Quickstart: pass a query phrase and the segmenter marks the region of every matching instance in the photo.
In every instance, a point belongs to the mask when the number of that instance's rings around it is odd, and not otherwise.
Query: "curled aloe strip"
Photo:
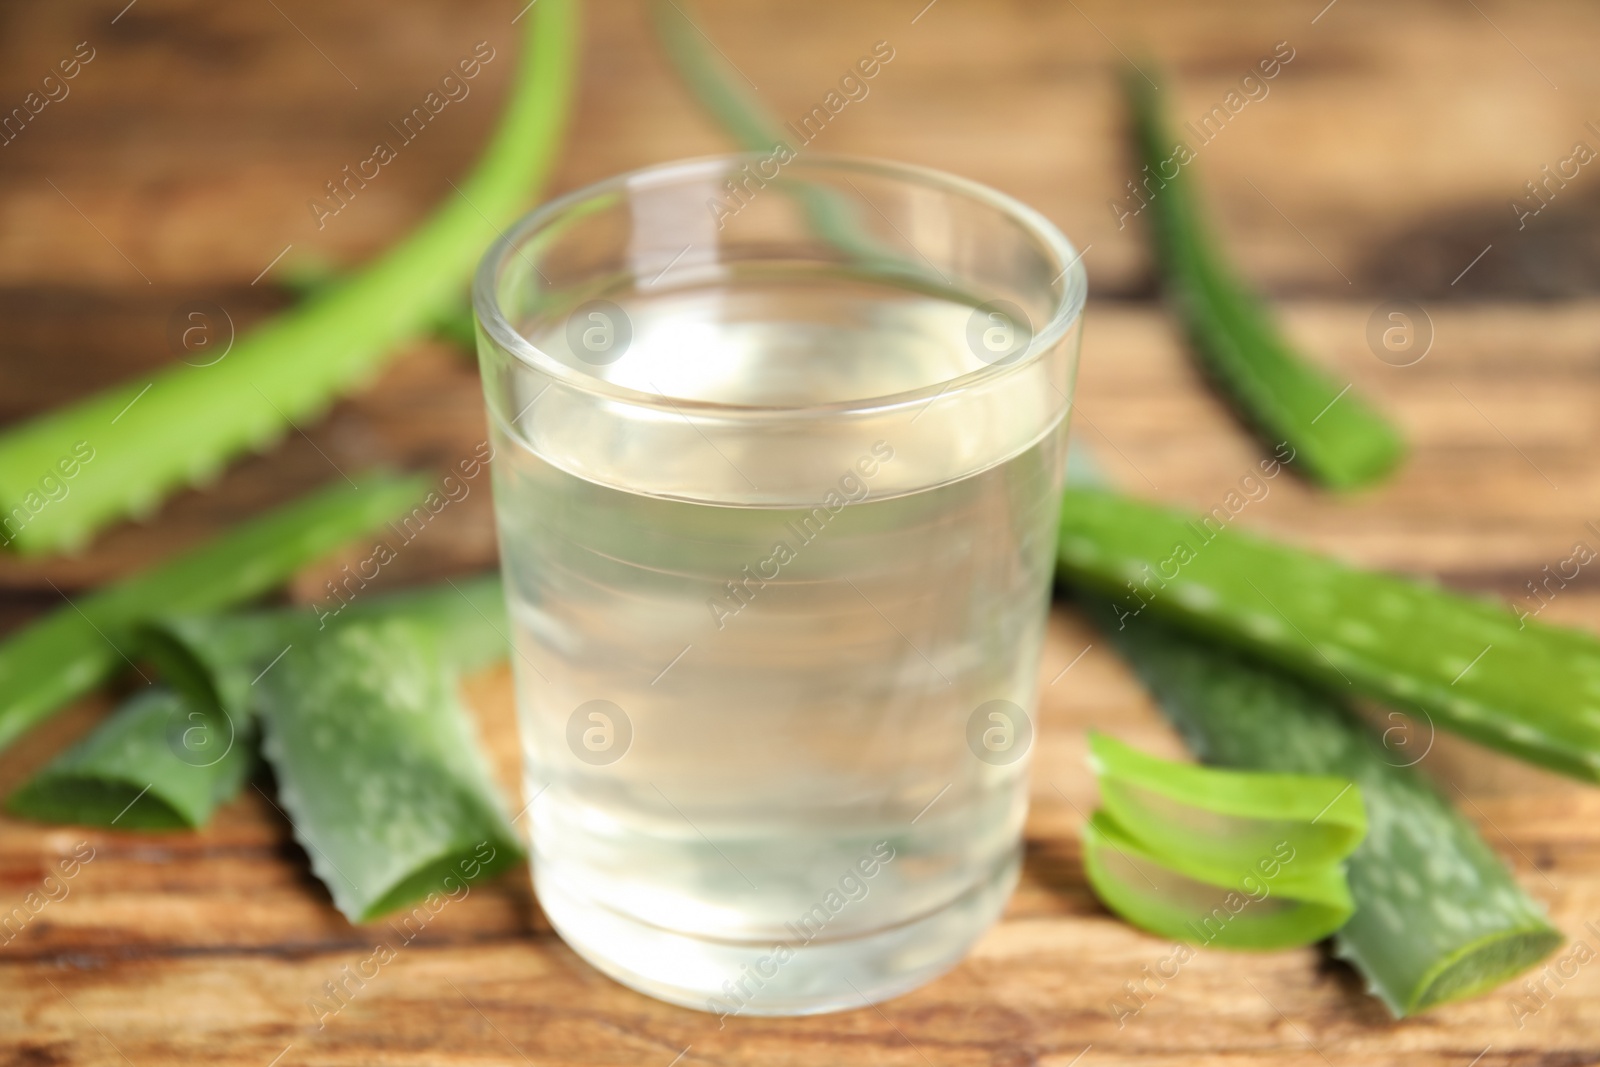
[[[1366,825],[1358,788],[1339,777],[1229,771],[1161,760],[1093,731],[1089,736],[1090,762],[1097,774],[1102,804],[1084,831],[1084,857],[1089,883],[1106,905],[1135,925],[1186,942],[1234,948],[1271,949],[1313,943],[1339,927],[1354,911],[1341,862],[1361,841]]]
[[[1319,554],[1279,544],[1106,491],[1078,488],[1064,494],[1058,564],[1068,580],[1118,596],[1127,626],[1148,611],[1205,637],[1252,651],[1271,662],[1342,691],[1367,695],[1415,713],[1491,747],[1589,781],[1600,781],[1600,638],[1519,619],[1509,610],[1417,581],[1354,568]]]
[[[82,695],[131,661],[134,626],[162,613],[207,611],[237,603],[273,588],[306,564],[408,509],[427,489],[423,480],[370,474],[362,476],[362,489],[341,483],[251,521],[183,555],[68,604],[0,641],[0,749],[71,699]]]
[[[498,129],[474,170],[422,226],[356,277],[264,324],[238,341],[225,357],[209,366],[177,366],[33,419],[0,435],[0,518],[21,514],[22,525],[5,530],[16,551],[36,553],[78,546],[107,523],[146,511],[183,484],[204,479],[245,449],[264,447],[293,423],[317,416],[337,396],[371,378],[395,349],[455,304],[478,256],[548,173],[565,119],[576,50],[576,17],[570,0],[543,0],[527,14],[527,32],[516,81]],[[94,451],[73,476],[67,496],[30,507],[36,486],[81,442]]]
[[[1371,990],[1399,1017],[1492,989],[1548,956],[1563,940],[1478,833],[1410,764],[1418,757],[1401,746],[1389,747],[1339,700],[1267,665],[1185,635],[1145,617],[1127,623],[1116,605],[1096,599],[1088,604],[1091,615],[1157,698],[1162,709],[1201,760],[1219,765],[1283,773],[1340,775],[1358,783],[1366,809],[1369,833],[1345,864],[1356,912],[1336,935],[1335,950],[1365,974]]]
[[[8,799],[6,807],[11,814],[43,822],[99,826],[124,830],[192,829],[204,825],[217,805],[235,797],[255,765],[255,741],[249,731],[239,731],[224,717],[167,689],[146,690],[128,701],[86,738],[53,760]]]
[[[1151,188],[1148,199],[1156,255],[1168,294],[1182,317],[1194,349],[1212,378],[1231,396],[1245,421],[1254,426],[1270,448],[1286,441],[1294,450],[1297,464],[1318,482],[1339,489],[1357,488],[1380,480],[1399,462],[1405,448],[1395,427],[1348,386],[1338,385],[1301,355],[1281,335],[1261,299],[1235,277],[1202,224],[1190,177],[1173,159],[1178,143],[1166,129],[1154,91],[1141,75],[1132,72],[1124,80],[1132,111],[1135,139]]]
[[[1346,923],[1354,908],[1341,864],[1336,863],[1300,869],[1295,852],[1284,841],[1262,853],[1246,866],[1231,868],[1153,852],[1102,810],[1093,815],[1083,832],[1085,872],[1092,889],[1107,907],[1135,926],[1184,943],[1233,949],[1270,950],[1301,946],[1319,941]]]
[[[440,656],[434,633],[408,620],[376,618],[333,627],[274,667],[258,683],[264,753],[276,774],[280,799],[317,875],[327,886],[337,907],[353,922],[363,922],[435,892],[449,893],[468,881],[497,873],[521,858],[521,848],[499,800],[473,730],[455,692],[455,675]]]
[[[1347,779],[1326,775],[1280,774],[1223,770],[1159,759],[1093,730],[1089,737],[1090,761],[1099,781],[1102,808],[1110,820],[1154,855],[1232,872],[1252,871],[1261,858],[1288,852],[1296,872],[1308,872],[1341,862],[1359,843],[1367,828],[1359,790]]]

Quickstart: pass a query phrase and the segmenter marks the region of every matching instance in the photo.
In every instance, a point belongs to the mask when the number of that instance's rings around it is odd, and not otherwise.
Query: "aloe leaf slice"
[[[576,14],[571,0],[542,0],[527,13],[525,41],[514,86],[498,127],[473,172],[461,181],[434,215],[375,263],[323,295],[280,315],[238,340],[225,357],[207,366],[177,366],[50,412],[0,434],[0,516],[21,520],[4,527],[10,546],[21,553],[36,553],[76,547],[109,522],[146,511],[183,484],[203,480],[245,449],[264,447],[293,424],[316,417],[337,396],[365,382],[405,342],[454,305],[478,257],[549,172],[565,121],[576,54]],[[45,502],[34,489],[80,446],[93,458],[78,465],[66,497]]]
[[[1367,828],[1359,790],[1348,780],[1329,775],[1282,774],[1225,770],[1159,759],[1094,730],[1089,736],[1090,761],[1099,782],[1102,807],[1107,817],[1151,854],[1195,867],[1211,867],[1228,874],[1251,873],[1264,858],[1290,856],[1296,871],[1310,871],[1337,864],[1359,844]]]
[[[128,701],[87,737],[49,763],[6,801],[9,813],[43,822],[99,826],[124,830],[194,829],[204,825],[217,805],[235,797],[255,765],[253,729],[239,729],[224,715],[193,703],[171,690],[146,690]]]
[[[1234,645],[1336,690],[1380,699],[1497,749],[1589,781],[1600,781],[1600,638],[1525,620],[1494,604],[1400,577],[1357,569],[1326,557],[1106,491],[1070,487],[1064,495],[1058,562],[1060,573],[1070,581],[1118,597],[1123,626],[1153,614],[1211,640]]]
[[[1147,617],[1121,625],[1121,609],[1097,598],[1085,604],[1091,616],[1155,695],[1162,709],[1201,760],[1225,766],[1297,774],[1336,774],[1356,782],[1362,792],[1369,832],[1345,864],[1356,911],[1336,934],[1335,950],[1366,976],[1370,989],[1399,1017],[1494,988],[1548,956],[1563,939],[1478,833],[1410,763],[1415,757],[1387,746],[1340,701],[1266,665],[1177,632]]]
[[[1322,939],[1345,923],[1354,909],[1341,865],[1334,863],[1297,872],[1294,849],[1284,841],[1230,874],[1220,868],[1155,854],[1129,834],[1104,810],[1092,816],[1083,833],[1084,863],[1090,885],[1104,904],[1135,926],[1185,943],[1236,949],[1268,950],[1302,946]]]
[[[363,922],[424,897],[500,871],[521,859],[522,849],[501,805],[470,722],[455,695],[455,675],[444,662],[428,628],[400,618],[375,618],[333,627],[269,671],[258,684],[264,752],[276,775],[279,795],[296,835],[340,911],[353,922]]]
[[[222,615],[163,617],[140,627],[138,646],[163,678],[198,705],[219,709],[240,723],[255,717],[258,680],[282,658],[321,639],[329,629],[376,619],[403,619],[423,633],[447,669],[467,674],[507,655],[509,626],[500,577],[490,574],[358,600],[335,613],[300,607]]]
[[[216,806],[236,797],[255,764],[257,684],[280,659],[320,638],[328,625],[345,626],[380,618],[404,619],[422,634],[449,670],[471,671],[505,654],[505,609],[499,579],[492,575],[361,600],[330,620],[304,608],[215,616],[187,616],[140,626],[137,647],[174,691],[156,688],[133,699],[73,748],[47,766],[7,801],[14,814],[46,822],[92,824],[127,830],[202,826]]]
[[[341,483],[257,518],[192,551],[70,603],[0,641],[0,749],[67,702],[89,691],[131,661],[134,626],[161,613],[206,611],[237,603],[273,588],[307,563],[405,511],[426,491],[422,479],[363,474],[361,489]]]
[[[1167,131],[1153,89],[1141,74],[1131,73],[1124,80],[1132,112],[1135,140],[1146,169],[1155,251],[1166,288],[1205,370],[1231,398],[1245,421],[1255,427],[1270,448],[1286,441],[1294,450],[1295,464],[1317,481],[1337,489],[1355,489],[1380,480],[1399,462],[1405,448],[1394,425],[1347,385],[1341,386],[1304,358],[1283,338],[1261,299],[1235,277],[1202,224],[1186,161],[1179,165],[1178,141]]]

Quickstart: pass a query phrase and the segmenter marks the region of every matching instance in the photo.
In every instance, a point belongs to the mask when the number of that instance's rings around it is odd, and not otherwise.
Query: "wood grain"
[[[1130,491],[1206,508],[1251,470],[1259,451],[1203,385],[1154,296],[1139,227],[1119,228],[1107,204],[1131,175],[1113,82],[1125,54],[1145,58],[1179,119],[1203,113],[1279,40],[1296,58],[1198,157],[1202,184],[1226,245],[1310,352],[1396,414],[1414,450],[1399,478],[1376,493],[1336,500],[1282,478],[1239,521],[1361,561],[1508,598],[1600,525],[1600,187],[1585,170],[1521,229],[1508,202],[1586,133],[1600,79],[1592,54],[1600,10],[1585,4],[1366,2],[1214,5],[863,0],[805,6],[706,0],[694,15],[779,112],[801,112],[878,39],[897,51],[870,94],[827,130],[828,150],[895,157],[956,170],[1033,202],[1085,247],[1092,283],[1076,431]],[[1095,798],[1082,761],[1088,725],[1173,754],[1180,749],[1127,672],[1061,607],[1040,670],[1042,701],[1024,879],[1003,920],[948,977],[878,1008],[809,1019],[716,1019],[649,1001],[599,976],[553,936],[522,873],[482,887],[449,908],[331,1017],[308,1005],[383,932],[347,925],[315,882],[263,782],[197,834],[128,835],[0,822],[0,915],[38,889],[58,858],[85,842],[95,857],[14,937],[0,932],[0,1064],[526,1064],[1240,1065],[1286,1062],[1456,1067],[1600,1062],[1600,965],[1548,981],[1532,1015],[1512,1012],[1517,986],[1404,1023],[1392,1022],[1350,971],[1313,949],[1266,955],[1200,953],[1120,1027],[1110,1003],[1172,949],[1109,917],[1085,888],[1077,830]],[[182,300],[219,302],[242,329],[288,302],[275,284],[292,262],[359,263],[424,215],[490,127],[511,64],[492,62],[464,101],[321,231],[304,203],[480,39],[510,56],[518,2],[199,5],[116,0],[0,8],[0,106],[11,108],[80,40],[97,49],[71,89],[0,150],[0,420],[11,421],[167,363],[166,318]],[[156,559],[334,476],[378,461],[441,469],[484,434],[475,368],[443,345],[421,343],[326,419],[69,559],[0,562],[0,626],[20,622],[69,594]],[[1600,947],[1600,794],[1440,736],[1426,760],[1569,936]],[[641,5],[607,1],[588,8],[579,105],[558,189],[654,161],[724,149],[655,55]],[[474,491],[385,573],[397,584],[489,566],[494,553],[486,492]],[[1376,305],[1401,296],[1422,302],[1435,334],[1427,358],[1406,368],[1378,361],[1365,338]],[[109,705],[96,697],[0,755],[0,790],[91,726]],[[508,678],[492,671],[469,688],[508,790],[516,787]],[[1600,580],[1586,570],[1547,607],[1545,617],[1600,628]],[[312,571],[289,592],[305,598],[321,584]]]

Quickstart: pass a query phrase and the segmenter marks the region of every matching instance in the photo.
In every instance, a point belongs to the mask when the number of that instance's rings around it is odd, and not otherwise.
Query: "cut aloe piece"
[[[478,258],[549,173],[566,114],[576,55],[576,14],[570,0],[542,0],[527,12],[525,38],[517,76],[499,126],[476,166],[426,222],[360,274],[259,327],[237,341],[225,356],[205,366],[177,366],[41,416],[0,434],[0,516],[18,519],[6,527],[7,543],[22,553],[35,553],[75,547],[111,521],[146,511],[183,484],[203,480],[244,450],[263,447],[291,427],[319,415],[339,395],[369,380],[398,348],[459,302],[461,290]],[[74,463],[67,496],[46,501],[35,488],[87,452],[91,459]]]
[[[1340,775],[1356,782],[1363,794],[1369,833],[1345,864],[1356,911],[1336,935],[1336,951],[1365,974],[1371,990],[1399,1017],[1495,988],[1548,956],[1563,940],[1478,833],[1409,763],[1415,759],[1402,748],[1391,749],[1337,700],[1267,666],[1175,632],[1147,617],[1128,621],[1116,605],[1096,600],[1087,605],[1093,618],[1157,698],[1162,709],[1201,760],[1226,766],[1283,773]]]
[[[38,821],[112,826],[124,830],[202,826],[216,806],[237,796],[255,762],[258,682],[284,658],[320,639],[326,627],[309,607],[232,615],[184,617],[141,626],[137,647],[176,691],[156,690],[136,698],[36,776],[8,801],[9,811]],[[505,608],[498,577],[488,576],[377,597],[352,604],[327,625],[343,626],[377,618],[404,619],[415,627],[449,670],[471,670],[505,654]]]
[[[279,585],[302,566],[401,513],[422,496],[426,484],[419,479],[366,474],[360,489],[341,483],[248,522],[197,549],[68,604],[0,641],[0,749],[67,702],[85,693],[131,662],[134,626],[162,613],[207,611],[243,601]]]
[[[454,893],[454,887],[501,871],[521,859],[522,851],[498,798],[472,726],[456,695],[456,677],[443,660],[428,628],[402,619],[371,619],[334,626],[275,666],[257,684],[265,755],[276,774],[280,799],[296,835],[339,909],[353,922],[363,922],[435,892]]]
[[[1087,823],[1083,837],[1085,871],[1094,893],[1115,913],[1139,928],[1185,943],[1235,949],[1267,950],[1301,946],[1323,939],[1346,922],[1354,909],[1341,864],[1302,867],[1288,842],[1269,847],[1243,869],[1195,862],[1173,855],[1157,855],[1125,831],[1104,811],[1099,811]]]
[[[1205,370],[1232,399],[1244,420],[1254,426],[1270,449],[1285,441],[1294,449],[1295,465],[1323,484],[1340,489],[1358,488],[1381,479],[1399,462],[1405,448],[1395,427],[1347,384],[1342,387],[1294,350],[1277,329],[1261,299],[1236,279],[1203,226],[1180,143],[1166,130],[1154,90],[1142,75],[1130,71],[1125,83],[1133,114],[1135,138],[1145,169],[1154,245],[1165,286]]]
[[[1367,828],[1359,790],[1347,779],[1324,775],[1280,774],[1224,770],[1159,759],[1093,730],[1089,737],[1090,760],[1100,787],[1102,807],[1108,818],[1152,855],[1232,873],[1234,879],[1265,874],[1257,867],[1273,859],[1292,864],[1294,872],[1308,872],[1339,863],[1358,845]]]
[[[328,630],[375,619],[404,619],[424,633],[443,664],[452,671],[468,673],[507,655],[509,625],[499,576],[483,575],[353,601],[336,613],[308,606],[214,616],[165,617],[141,627],[138,645],[164,679],[202,706],[217,708],[242,721],[254,717],[257,682],[278,663],[324,637]]]
[[[9,813],[44,822],[99,826],[124,830],[192,829],[204,825],[217,805],[235,796],[255,766],[253,731],[247,725],[238,730],[228,717],[193,703],[169,690],[148,690],[132,698],[82,741],[56,758],[6,801]]]
[[[191,703],[221,712],[236,722],[254,722],[256,683],[280,655],[289,655],[296,640],[303,642],[316,627],[303,610],[165,618],[140,627],[137,638],[141,655],[151,663],[160,679],[184,695]]]
[[[1600,641],[1591,635],[1520,620],[1509,610],[1417,581],[1357,569],[1318,554],[1267,541],[1216,523],[1100,490],[1070,489],[1064,494],[1059,547],[1059,572],[1071,582],[1119,597],[1119,619],[1127,627],[1157,615],[1206,638],[1245,648],[1283,667],[1342,691],[1381,699],[1500,750],[1587,780],[1600,782]]]
[[[318,627],[334,627],[375,618],[404,619],[423,632],[447,670],[466,675],[505,658],[510,650],[510,628],[501,580],[495,572],[413,588],[350,604],[337,615],[321,618]]]

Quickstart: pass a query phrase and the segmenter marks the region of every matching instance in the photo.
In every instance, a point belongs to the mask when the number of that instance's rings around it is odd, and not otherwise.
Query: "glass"
[[[576,951],[618,981],[665,1000],[722,1014],[797,1014],[856,1007],[911,989],[952,966],[1000,913],[1017,879],[1039,655],[1047,612],[1085,277],[1070,244],[1039,213],[966,180],[910,166],[794,155],[722,157],[660,166],[607,180],[546,205],[515,226],[485,257],[473,290],[493,447],[495,511],[516,651],[513,657],[537,893],[549,920]]]

